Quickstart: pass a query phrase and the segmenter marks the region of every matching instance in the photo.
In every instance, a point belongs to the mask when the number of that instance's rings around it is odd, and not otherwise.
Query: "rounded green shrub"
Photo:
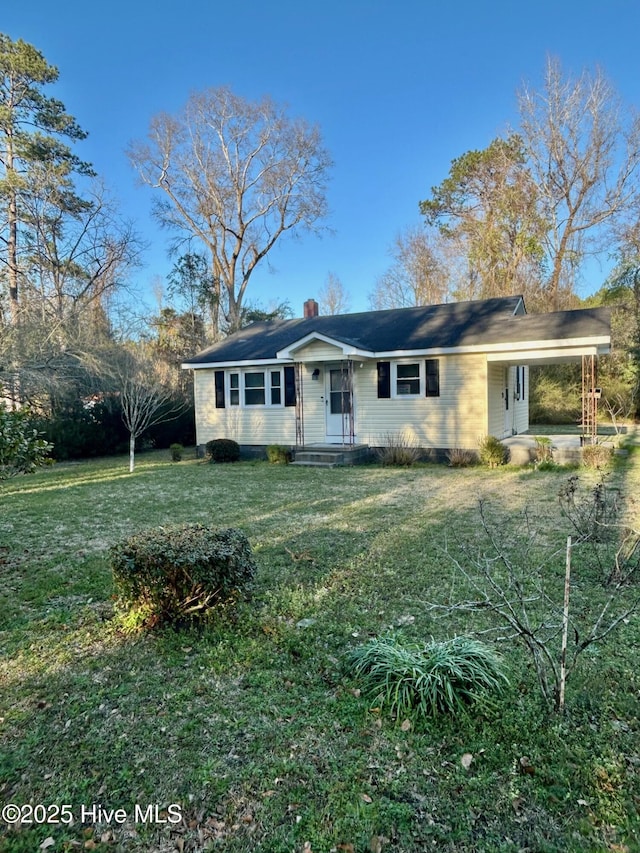
[[[31,413],[28,407],[13,411],[8,409],[4,403],[0,403],[0,481],[21,474],[33,472],[36,468],[47,463],[47,457],[53,446],[43,438],[41,433],[32,426],[31,419]]]
[[[177,462],[181,461],[184,450],[183,444],[178,443],[172,443],[169,448],[171,455],[172,461]]]
[[[399,719],[414,713],[422,717],[433,717],[445,713],[455,713],[464,709],[488,692],[502,692],[509,684],[500,658],[490,647],[474,639],[462,636],[440,642],[432,641],[423,645],[406,642],[393,635],[374,639],[351,652],[351,663],[355,676],[362,680],[366,692],[382,704],[389,706],[391,712]]]
[[[240,448],[236,441],[229,439],[220,438],[206,442],[206,452],[211,463],[227,463],[240,461]]]
[[[247,591],[256,571],[256,566],[248,540],[243,531],[233,528],[215,530],[199,524],[185,524],[177,526],[152,528],[128,538],[110,548],[110,558],[119,609],[142,614],[141,624],[149,626],[183,623],[207,617],[213,610],[230,607]]]
[[[267,460],[271,463],[276,464],[289,464],[292,460],[292,453],[290,448],[282,445],[269,445],[266,449]]]

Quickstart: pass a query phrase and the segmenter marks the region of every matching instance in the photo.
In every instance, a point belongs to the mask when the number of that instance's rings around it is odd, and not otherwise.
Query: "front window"
[[[239,373],[231,373],[229,377],[229,402],[231,406],[239,406],[240,402],[239,377]]]
[[[277,406],[281,404],[282,400],[281,379],[281,371],[271,371],[271,405]]]
[[[226,380],[225,384],[227,405],[231,407],[255,407],[259,406],[274,407],[280,407],[286,404],[285,384],[286,372],[281,369],[265,369],[263,370],[233,370],[226,373]]]
[[[415,395],[420,395],[420,363],[413,363],[411,364],[398,364],[396,378],[396,392],[398,396]]]
[[[244,400],[246,406],[265,405],[265,374],[262,370],[257,372],[246,372],[244,375]]]

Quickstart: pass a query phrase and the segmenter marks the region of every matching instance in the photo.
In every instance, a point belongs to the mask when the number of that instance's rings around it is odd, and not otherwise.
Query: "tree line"
[[[224,86],[194,93],[179,114],[160,114],[151,119],[146,139],[132,142],[126,154],[141,182],[153,189],[154,216],[168,228],[177,260],[163,288],[168,304],[159,305],[157,315],[138,318],[121,304],[141,264],[143,242],[90,165],[75,154],[87,134],[62,103],[48,94],[60,74],[35,46],[0,35],[0,378],[7,407],[32,407],[63,448],[66,423],[69,449],[92,443],[79,437],[79,425],[86,422],[86,433],[115,433],[113,411],[122,416],[124,436],[134,442],[153,421],[172,420],[163,442],[192,439],[190,376],[178,368],[184,358],[251,321],[291,315],[287,302],[265,311],[251,300],[251,275],[284,236],[320,231],[327,216],[327,186],[332,163],[317,127],[289,114],[269,97],[249,103]],[[418,204],[424,223],[399,234],[392,247],[392,264],[377,280],[369,301],[374,309],[523,293],[529,310],[544,311],[577,306],[580,279],[591,258],[607,253],[616,267],[595,300],[626,304],[623,336],[628,353],[626,385],[637,384],[640,343],[640,122],[622,103],[601,71],[566,77],[557,60],[548,60],[543,89],[519,92],[520,124],[479,151],[468,151],[452,161],[449,175]],[[349,293],[332,271],[320,297],[326,312],[339,313],[349,308]],[[128,415],[123,409],[136,387],[138,398]],[[148,397],[156,401],[150,416]],[[146,421],[134,413],[146,410]]]

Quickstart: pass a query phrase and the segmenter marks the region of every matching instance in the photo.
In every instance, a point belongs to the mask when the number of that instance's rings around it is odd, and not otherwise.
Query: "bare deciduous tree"
[[[84,199],[77,199],[73,209],[60,204],[58,189],[44,178],[25,203],[25,216],[30,231],[25,240],[25,260],[30,270],[24,281],[26,312],[38,312],[49,326],[68,327],[74,335],[80,315],[105,309],[110,294],[123,285],[127,275],[137,265],[142,244],[132,225],[123,219],[102,183],[95,181]]]
[[[329,272],[324,285],[319,294],[319,310],[321,315],[335,315],[347,313],[350,307],[350,297],[348,293],[345,289],[339,277],[334,272]]]
[[[606,639],[640,608],[640,596],[634,582],[640,569],[640,533],[624,525],[612,524],[607,510],[605,520],[584,527],[581,523],[575,524],[578,535],[575,541],[568,539],[566,548],[541,547],[538,533],[528,513],[517,520],[519,536],[512,532],[507,517],[493,522],[487,505],[480,501],[479,514],[486,545],[463,545],[457,549],[447,545],[445,551],[457,573],[457,587],[461,578],[464,591],[470,597],[445,604],[431,603],[428,608],[447,614],[474,612],[487,614],[490,626],[479,633],[497,633],[504,639],[515,639],[525,646],[532,660],[542,695],[559,712],[563,711],[566,681],[577,666],[583,652],[593,645]],[[605,573],[606,594],[595,596],[592,590],[570,609],[569,592],[579,588],[571,582],[571,552],[586,546],[592,560],[594,539],[606,532],[611,535],[606,552],[610,570]],[[590,497],[580,503],[581,520],[602,516],[602,493],[595,489]],[[566,554],[566,570],[560,574],[558,563]],[[542,557],[536,562],[536,553]]]
[[[389,253],[393,260],[393,265],[382,275],[378,279],[369,299],[372,309],[377,310],[435,304],[446,301],[449,290],[449,283],[447,269],[443,261],[441,239],[437,233],[420,227],[411,227],[396,236]]]
[[[549,225],[546,250],[551,270],[547,287],[548,297],[554,310],[562,307],[564,294],[573,292],[577,273],[585,256],[602,248],[612,229],[638,203],[640,152],[640,119],[623,108],[620,99],[600,69],[592,73],[586,71],[579,77],[563,76],[559,60],[550,57],[547,63],[544,87],[540,92],[525,86],[519,94],[520,124],[527,160],[535,178],[543,206],[543,214]]]
[[[218,310],[223,309],[230,328],[239,327],[243,299],[252,273],[284,233],[315,229],[327,212],[325,193],[330,158],[322,143],[319,129],[299,119],[290,119],[283,109],[268,98],[250,103],[223,87],[192,94],[181,114],[174,116],[161,114],[152,119],[148,142],[137,142],[130,145],[129,156],[143,183],[163,191],[165,198],[156,203],[156,214],[162,223],[176,227],[200,240],[210,253],[213,297]]]
[[[122,415],[122,419],[130,435],[129,448],[129,471],[133,473],[135,464],[135,441],[146,429],[159,423],[175,419],[184,411],[186,404],[184,400],[177,397],[171,387],[164,383],[160,377],[158,367],[153,358],[141,351],[131,348],[118,352],[106,370],[120,399]]]

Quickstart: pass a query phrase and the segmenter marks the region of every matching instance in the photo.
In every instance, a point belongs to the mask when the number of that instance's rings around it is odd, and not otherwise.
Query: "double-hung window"
[[[243,374],[244,380],[244,402],[245,406],[265,405],[266,400],[265,389],[265,371],[247,371]]]
[[[280,406],[282,403],[281,370],[270,371],[270,402],[272,406]]]
[[[419,396],[421,391],[420,362],[414,362],[416,363],[396,364],[396,396]]]
[[[229,406],[240,406],[240,374],[236,372],[229,373]]]
[[[293,405],[295,401],[289,402],[285,399],[287,396],[286,389],[283,385],[283,371],[279,369],[273,370],[246,370],[230,371],[227,375],[227,401],[229,406],[248,407],[260,406],[277,407],[284,405]],[[216,406],[224,405],[224,401],[217,398]],[[287,378],[285,369],[285,380]],[[293,396],[290,392],[289,397]]]
[[[407,398],[440,397],[440,360],[436,358],[422,360],[393,362],[389,361],[381,361],[377,363],[377,395],[379,399],[388,398],[403,399]]]

